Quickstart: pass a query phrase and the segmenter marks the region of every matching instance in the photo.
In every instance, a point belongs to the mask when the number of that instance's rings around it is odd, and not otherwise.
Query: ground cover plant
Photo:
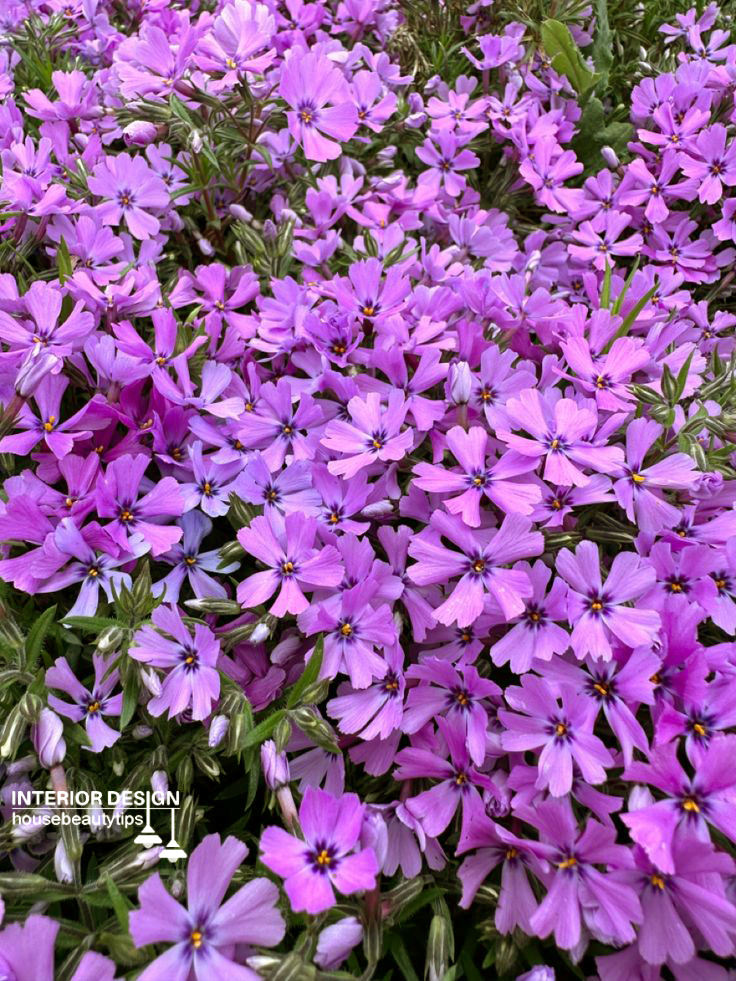
[[[730,5],[548,0],[5,0],[0,6],[0,807],[0,978],[10,981],[238,981],[558,979],[728,981],[736,950],[736,408],[734,374],[736,219],[736,46]]]

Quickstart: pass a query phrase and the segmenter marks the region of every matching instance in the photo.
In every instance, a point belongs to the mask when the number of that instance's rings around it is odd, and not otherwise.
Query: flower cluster
[[[140,886],[119,946],[66,965],[63,977],[114,979],[114,963],[144,965],[140,981],[267,977],[290,957],[332,971],[363,946],[369,969],[378,969],[377,936],[432,877],[428,977],[445,977],[451,945],[438,940],[457,908],[493,902],[497,976],[514,975],[514,952],[532,937],[551,965],[602,979],[723,978],[736,950],[736,501],[733,264],[736,259],[736,49],[714,3],[661,26],[662,72],[643,62],[626,96],[631,104],[588,142],[612,64],[605,56],[605,3],[531,30],[488,1],[432,3],[465,40],[452,48],[452,71],[431,77],[404,49],[416,5],[380,0],[12,3],[0,37],[0,451],[5,476],[0,511],[0,603],[35,619],[5,682],[3,814],[10,823],[12,789],[98,785],[107,763],[124,786],[206,785],[182,817],[232,835],[207,834],[190,855],[186,882],[139,876],[160,854],[112,859],[82,888],[84,834],[73,840],[38,823],[6,845],[18,874],[32,875],[52,853],[56,879],[82,902],[100,884],[119,918]],[[34,911],[0,931],[0,976],[52,978],[56,923]],[[275,877],[242,879],[243,836],[259,844],[259,861]],[[285,929],[288,922],[320,916],[282,953]],[[91,844],[133,837],[98,821]],[[260,779],[275,814],[253,814]],[[13,630],[0,624],[0,650],[15,650]],[[97,938],[96,899],[84,923]]]

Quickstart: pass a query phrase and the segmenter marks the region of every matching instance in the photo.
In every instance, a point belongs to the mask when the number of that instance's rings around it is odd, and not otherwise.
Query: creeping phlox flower
[[[314,914],[330,908],[336,903],[335,891],[348,895],[374,888],[378,868],[375,854],[371,848],[357,849],[364,815],[364,806],[355,794],[346,794],[339,798],[309,786],[306,791],[299,812],[299,821],[304,837],[302,841],[277,827],[267,827],[260,836],[261,859],[267,867],[285,879],[284,887],[293,909]]]
[[[130,933],[137,948],[152,944],[169,944],[167,951],[155,959],[140,975],[146,981],[166,978],[187,978],[193,975],[201,981],[212,981],[226,977],[256,980],[259,974],[242,964],[243,951],[254,946],[276,946],[284,936],[285,923],[276,906],[278,897],[277,887],[265,878],[254,878],[225,899],[231,880],[248,853],[247,847],[231,835],[222,842],[219,834],[209,834],[192,852],[187,863],[187,906],[183,906],[168,892],[158,874],[149,877],[138,890],[139,908],[129,913]]]
[[[605,73],[606,24],[599,5],[566,5],[565,30],[598,74],[596,98],[581,98],[574,72],[500,3],[378,0],[220,0],[216,3],[12,0],[2,5],[0,59],[0,550],[3,735],[0,795],[8,828],[0,881],[0,980],[115,981],[112,961],[88,948],[99,943],[142,981],[207,981],[343,971],[395,971],[406,900],[420,931],[428,925],[427,977],[452,974],[445,934],[455,881],[476,958],[503,975],[511,938],[533,981],[578,974],[604,981],[724,981],[736,954],[736,644],[736,464],[733,399],[736,226],[736,39],[728,5],[683,9],[665,25],[630,3],[608,26],[613,45],[626,17],[647,42],[647,72]],[[183,852],[176,843],[134,854],[122,845],[130,828],[89,805],[89,830],[58,834],[44,805],[16,823],[14,791],[169,788],[186,795],[175,833],[191,852],[186,879],[174,869],[144,879],[144,869]],[[26,894],[63,916],[76,950],[54,959],[55,922],[29,910]],[[250,836],[279,885],[239,868]],[[118,921],[134,887],[141,888],[128,933]],[[494,931],[476,929],[492,896]],[[446,59],[430,57],[439,21]],[[418,883],[433,904],[411,906]]]

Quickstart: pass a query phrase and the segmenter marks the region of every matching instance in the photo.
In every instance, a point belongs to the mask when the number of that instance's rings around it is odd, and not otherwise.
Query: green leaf
[[[138,704],[139,684],[139,678],[137,672],[131,671],[125,681],[123,689],[123,701],[120,719],[120,729],[121,733],[131,720],[134,714]]]
[[[279,709],[267,718],[261,721],[255,728],[248,732],[243,741],[241,749],[247,749],[254,746],[258,746],[269,737],[286,713],[284,709]]]
[[[544,50],[551,60],[553,68],[560,74],[565,76],[578,94],[583,95],[597,83],[599,76],[589,70],[567,26],[557,20],[547,19],[541,26],[541,37]]]
[[[601,77],[602,87],[605,87],[613,60],[613,43],[608,19],[607,0],[595,0],[594,8],[596,20],[596,32],[591,50],[591,54],[594,65]]]
[[[611,281],[612,269],[610,263],[606,260],[606,265],[603,284],[602,286],[600,298],[600,307],[603,309],[609,309],[611,296]]]
[[[389,942],[390,946],[390,951],[405,981],[419,981],[419,978],[412,966],[408,951],[403,941],[397,935],[392,935]]]
[[[61,622],[63,625],[76,628],[80,630],[94,633],[99,632],[110,626],[119,626],[120,624],[116,619],[92,616],[67,616]]]
[[[43,612],[33,625],[27,636],[25,643],[25,654],[26,666],[29,670],[33,670],[43,650],[44,641],[55,617],[57,606],[54,605]]]
[[[289,692],[287,699],[286,707],[290,709],[298,705],[304,692],[318,679],[322,664],[324,648],[324,636],[320,635],[315,645],[311,656],[301,676]]]
[[[105,879],[105,884],[117,919],[121,929],[126,935],[128,932],[128,913],[132,906],[111,878],[108,875]]]
[[[618,330],[605,347],[603,353],[607,353],[610,349],[614,341],[620,337],[626,336],[639,315],[644,308],[657,291],[658,287],[656,284],[640,298],[632,309],[626,316]]]
[[[68,247],[63,236],[61,236],[58,243],[56,251],[56,256],[59,281],[61,285],[73,275],[73,268]]]
[[[610,121],[611,112],[605,109],[602,102],[595,96],[590,96],[577,126],[578,132],[571,146],[584,166],[586,173],[599,170],[601,166],[600,150],[605,146],[610,146],[620,156],[626,153],[628,142],[633,139],[634,131],[632,125],[625,121]]]

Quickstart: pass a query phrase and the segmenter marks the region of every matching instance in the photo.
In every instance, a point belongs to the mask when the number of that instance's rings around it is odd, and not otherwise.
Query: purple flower
[[[120,737],[120,732],[113,729],[104,721],[104,716],[119,716],[122,709],[122,694],[110,695],[120,680],[118,670],[108,671],[114,656],[106,659],[97,652],[93,655],[94,679],[92,690],[86,689],[77,679],[65,657],[57,658],[53,667],[47,670],[45,680],[46,686],[63,692],[72,697],[72,704],[51,694],[48,698],[49,705],[62,715],[77,722],[83,722],[91,743],[91,751],[97,753],[115,744]]]
[[[237,601],[246,607],[254,607],[266,602],[278,589],[278,595],[270,611],[274,616],[281,617],[287,613],[298,614],[310,607],[302,589],[311,590],[318,587],[335,587],[342,581],[343,570],[337,551],[331,544],[318,549],[314,544],[318,528],[316,520],[298,512],[282,516],[273,507],[264,515],[256,517],[247,528],[240,529],[237,538],[244,549],[267,567],[267,571],[255,573],[241,582],[237,590]]]
[[[369,576],[363,581],[328,598],[318,605],[303,609],[299,619],[300,629],[309,636],[317,632],[324,632],[324,653],[321,674],[321,678],[332,678],[341,672],[349,676],[352,686],[357,689],[368,688],[373,678],[386,678],[390,672],[386,660],[376,652],[375,647],[389,647],[397,641],[396,628],[390,607],[378,599],[380,584],[374,577]]]
[[[193,638],[183,621],[176,607],[159,606],[153,612],[151,618],[155,627],[145,626],[135,633],[135,646],[130,649],[130,656],[136,660],[166,670],[160,693],[148,701],[148,712],[157,717],[168,709],[168,719],[191,708],[192,719],[203,720],[210,714],[213,701],[219,697],[220,680],[217,668],[220,645],[212,631],[202,624],[196,624]]]
[[[584,486],[590,479],[580,467],[603,473],[613,473],[623,464],[623,453],[620,447],[593,443],[598,423],[596,413],[589,408],[581,408],[572,399],[550,395],[543,397],[537,389],[528,389],[521,392],[518,397],[509,399],[507,406],[511,427],[528,432],[529,436],[515,435],[506,429],[497,431],[498,437],[519,454],[538,459],[545,458],[544,479],[561,486]]]
[[[448,132],[438,132],[433,135],[433,140],[428,138],[416,151],[416,155],[430,169],[419,176],[419,183],[431,189],[437,195],[442,187],[450,197],[458,197],[466,188],[467,182],[460,172],[473,169],[479,166],[480,160],[474,153],[463,147],[473,135],[461,136]]]
[[[568,584],[568,620],[573,627],[571,642],[576,655],[581,659],[589,654],[593,657],[608,660],[612,655],[610,637],[614,636],[629,647],[651,644],[654,640],[660,625],[660,616],[655,610],[630,607],[625,604],[638,598],[654,584],[657,575],[651,565],[643,563],[635,552],[621,552],[615,556],[604,586],[602,582],[598,548],[593,542],[585,541],[578,545],[574,554],[568,549],[561,550],[557,558],[557,571]]]
[[[169,206],[169,192],[164,182],[149,166],[143,157],[119,154],[115,156],[107,156],[103,162],[97,164],[88,180],[89,187],[93,194],[103,199],[103,203],[98,206],[97,212],[104,225],[119,226],[124,220],[129,231],[136,239],[146,240],[158,233],[160,226],[158,216]]]
[[[489,722],[487,707],[489,698],[495,698],[501,694],[501,690],[494,682],[481,678],[476,669],[468,665],[459,670],[441,659],[429,657],[419,664],[411,665],[407,672],[407,678],[416,679],[424,683],[410,690],[401,726],[404,732],[411,734],[420,731],[430,720],[447,716],[464,732],[469,754],[474,764],[482,766],[486,755],[486,739]]]
[[[605,767],[612,765],[613,759],[601,740],[592,733],[596,711],[583,694],[567,684],[559,685],[561,707],[551,684],[534,675],[528,674],[522,678],[521,687],[509,687],[505,693],[506,700],[514,711],[499,709],[498,718],[506,728],[501,737],[503,748],[513,753],[542,748],[538,761],[538,774],[536,785],[538,789],[547,788],[552,796],[561,797],[570,792],[573,780],[573,763],[577,765],[585,781],[594,784],[602,783],[606,778]]]
[[[414,435],[410,429],[400,430],[409,408],[402,392],[394,390],[389,393],[387,407],[382,409],[380,395],[370,392],[363,398],[355,395],[348,403],[348,411],[352,421],[332,420],[326,426],[322,444],[334,452],[343,454],[342,458],[328,462],[328,472],[350,479],[362,469],[378,461],[393,461],[402,459],[413,445]]]
[[[689,177],[699,181],[698,196],[700,201],[707,204],[713,204],[720,200],[723,194],[723,184],[732,187],[736,185],[736,143],[732,140],[726,148],[728,130],[720,122],[700,131],[688,145],[686,153],[680,154],[679,164],[684,173]]]
[[[614,482],[613,489],[617,499],[631,521],[635,522],[643,532],[656,532],[665,527],[673,527],[680,519],[682,513],[662,496],[662,489],[692,488],[699,476],[693,458],[684,453],[671,454],[648,466],[644,466],[644,460],[654,443],[663,432],[662,426],[653,420],[639,418],[630,422],[626,431],[626,454],[625,477]]]
[[[97,483],[97,512],[100,517],[112,519],[104,528],[121,549],[128,549],[132,538],[142,538],[150,548],[153,556],[161,555],[181,539],[183,532],[179,526],[164,526],[162,521],[182,515],[184,506],[178,482],[172,477],[164,477],[139,499],[139,495],[144,481],[144,474],[150,463],[149,458],[143,454],[133,456],[125,455],[110,463],[104,475]]]
[[[56,975],[54,968],[54,946],[59,927],[58,923],[46,916],[31,913],[23,923],[8,923],[0,932],[0,975],[10,981],[52,981]],[[86,951],[69,981],[115,981],[116,969],[112,961],[95,952]]]
[[[172,571],[152,587],[153,596],[161,596],[165,603],[178,603],[181,587],[186,579],[196,598],[212,597],[225,599],[228,594],[223,584],[207,573],[216,571],[225,576],[240,568],[237,562],[222,566],[219,550],[201,551],[202,540],[212,531],[212,522],[207,516],[196,510],[186,512],[177,520],[184,533],[181,542],[173,546],[169,551],[158,557],[160,561],[173,565]]]
[[[285,879],[284,888],[294,911],[316,914],[335,906],[334,889],[346,896],[374,888],[379,866],[372,848],[357,850],[364,814],[364,806],[355,794],[346,794],[338,798],[314,787],[307,787],[299,811],[303,840],[294,837],[278,827],[270,826],[263,831],[260,843],[261,859],[268,868]]]
[[[522,674],[529,670],[535,658],[541,661],[549,661],[556,655],[566,651],[570,641],[568,633],[554,621],[565,621],[567,609],[565,584],[559,579],[555,579],[550,592],[546,591],[552,572],[540,559],[533,566],[528,563],[517,563],[515,568],[526,573],[532,585],[533,591],[519,619],[490,649],[490,656],[495,665],[500,666],[508,662],[512,671],[517,674]]]
[[[230,881],[248,853],[247,846],[230,835],[222,843],[219,834],[209,834],[192,852],[187,865],[187,905],[186,909],[167,892],[158,873],[148,878],[138,889],[140,908],[129,913],[130,932],[136,947],[162,943],[172,945],[139,974],[141,981],[171,981],[196,976],[199,981],[220,981],[224,978],[251,978],[255,973],[238,964],[238,946],[243,945],[276,946],[286,933],[284,921],[277,908],[278,888],[266,878],[255,878],[245,884],[223,903]]]
[[[530,515],[541,499],[541,492],[536,485],[507,479],[529,472],[534,466],[533,462],[519,454],[508,454],[489,466],[486,461],[487,446],[489,439],[487,432],[480,427],[471,427],[467,432],[458,425],[447,432],[447,445],[464,472],[448,471],[442,467],[422,462],[413,469],[417,475],[416,486],[434,493],[457,491],[457,495],[443,500],[443,504],[451,514],[459,514],[467,526],[477,527],[481,524],[480,504],[484,496],[493,502],[502,512]]]
[[[462,808],[461,839],[478,819],[486,814],[480,790],[489,792],[493,797],[498,797],[498,790],[492,779],[472,765],[466,741],[466,728],[457,715],[450,718],[439,717],[436,721],[443,742],[432,749],[412,748],[403,749],[396,756],[397,768],[394,773],[396,780],[411,780],[419,778],[432,778],[440,781],[429,789],[406,799],[406,808],[420,823],[426,834],[432,837],[439,835],[447,828],[458,808]]]
[[[410,543],[409,554],[418,561],[407,570],[408,577],[419,586],[448,582],[458,576],[459,580],[446,600],[432,614],[438,622],[448,625],[456,622],[460,628],[472,623],[482,614],[488,595],[496,601],[505,619],[509,620],[525,611],[524,600],[532,596],[532,585],[525,571],[500,568],[518,559],[541,554],[544,540],[539,532],[532,532],[529,520],[517,515],[508,515],[498,530],[474,532],[467,528],[460,518],[435,512],[428,527]],[[452,550],[442,544],[441,537],[446,538],[461,550]]]
[[[574,949],[580,941],[582,922],[610,943],[622,944],[633,941],[636,936],[633,924],[642,922],[642,907],[636,892],[630,884],[621,882],[616,873],[599,871],[600,864],[612,869],[629,867],[630,852],[625,846],[616,844],[616,829],[604,826],[592,819],[588,820],[583,831],[579,832],[568,801],[549,801],[540,803],[525,818],[542,832],[545,847],[539,851],[548,861],[554,874],[547,878],[548,892],[530,920],[535,934],[543,938],[554,932],[556,945],[564,949]]]
[[[344,76],[332,62],[318,52],[304,52],[294,48],[281,69],[279,93],[292,110],[286,112],[289,131],[295,140],[302,146],[307,159],[322,162],[335,159],[341,155],[340,143],[349,141],[358,128],[358,116]]]
[[[708,829],[710,824],[732,841],[736,841],[736,820],[734,816],[734,801],[736,797],[736,774],[732,765],[736,742],[736,737],[725,735],[713,740],[700,756],[695,774],[688,776],[678,759],[675,744],[666,744],[655,749],[647,762],[630,762],[624,775],[626,779],[657,789],[666,795],[664,799],[655,801],[649,796],[639,796],[636,802],[622,818],[635,842],[642,847],[651,861],[663,872],[670,874],[675,871],[673,848],[675,839],[685,837],[707,841],[710,837]]]

